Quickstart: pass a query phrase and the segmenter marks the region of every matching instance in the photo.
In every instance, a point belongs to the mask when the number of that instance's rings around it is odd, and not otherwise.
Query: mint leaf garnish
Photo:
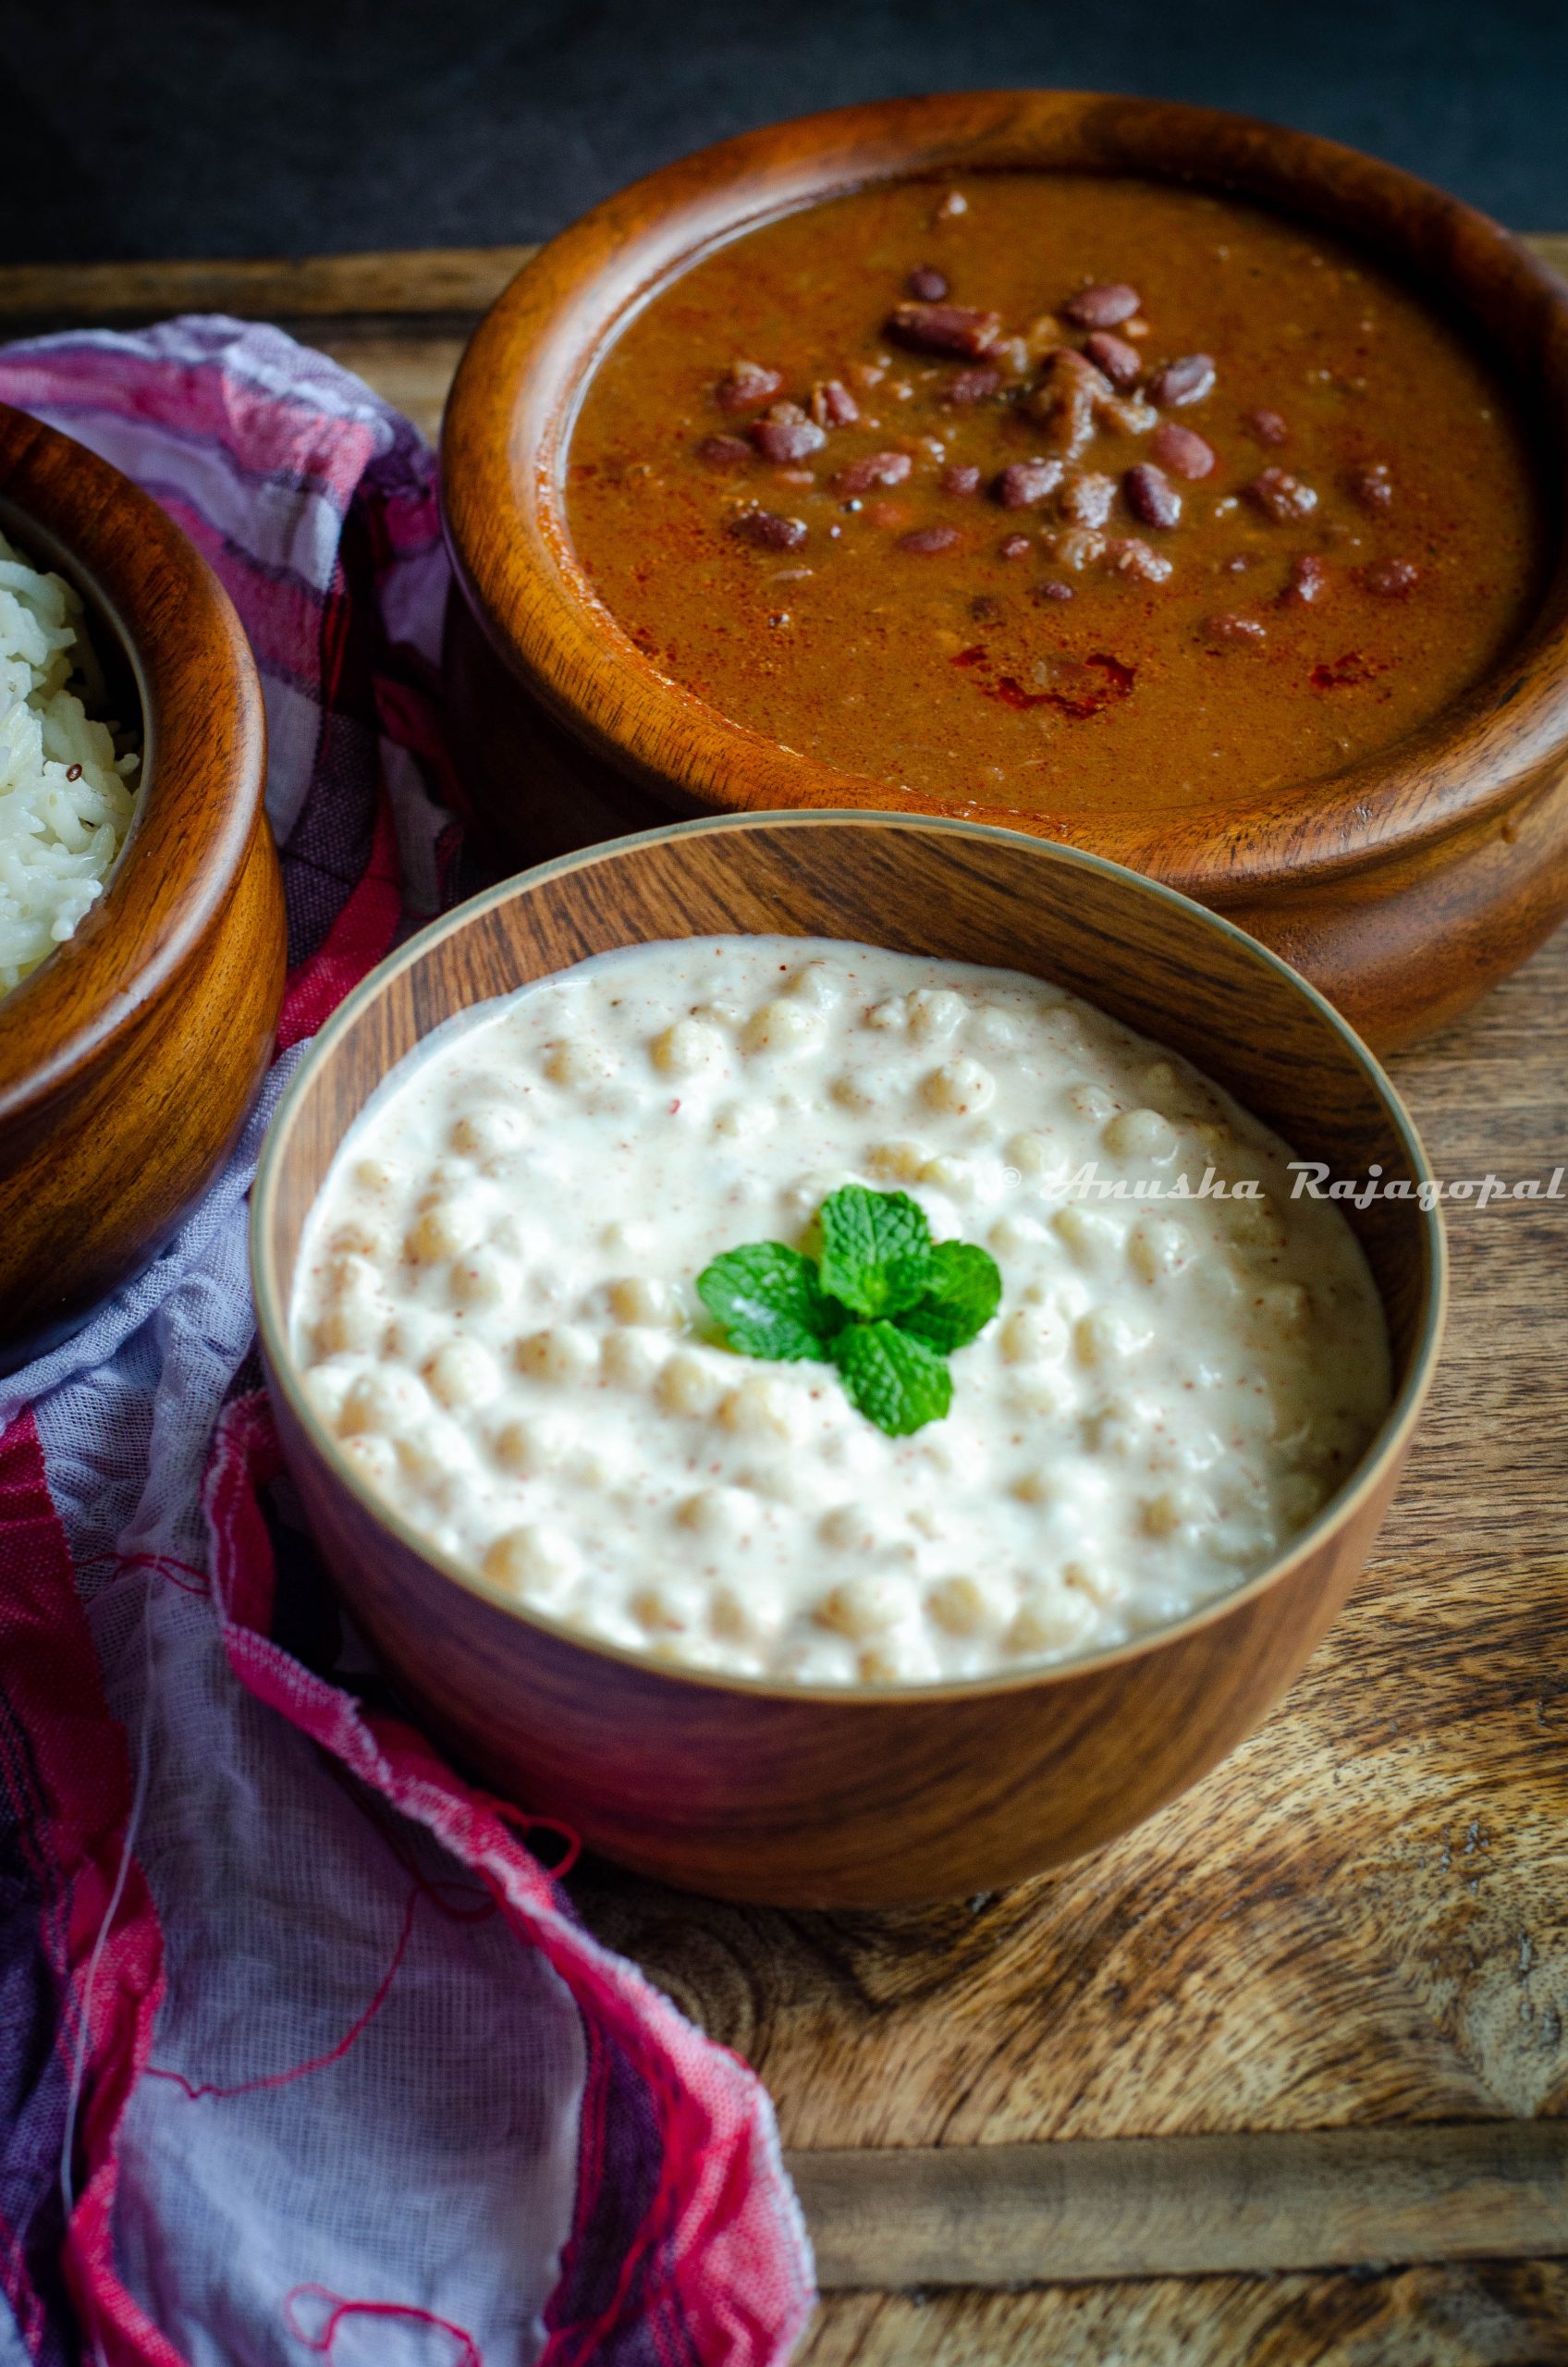
[[[799,1251],[778,1243],[764,1241],[721,1254],[697,1277],[698,1293],[734,1349],[752,1356],[788,1361],[831,1358],[831,1338],[847,1320],[843,1308],[824,1297],[814,1262]]]
[[[848,1185],[829,1196],[818,1214],[823,1245],[820,1266],[821,1286],[855,1314],[872,1320],[916,1304],[925,1288],[932,1257],[929,1226],[924,1210],[905,1193],[878,1194],[859,1185]]]
[[[952,1393],[951,1378],[944,1358],[892,1322],[881,1319],[848,1325],[835,1339],[832,1354],[852,1404],[888,1435],[907,1435],[949,1413]]]
[[[697,1276],[697,1291],[732,1349],[772,1360],[834,1362],[852,1404],[890,1436],[905,1435],[949,1413],[953,1388],[945,1355],[974,1339],[996,1313],[1001,1295],[1001,1274],[986,1251],[960,1242],[932,1243],[925,1211],[908,1196],[850,1184],[829,1196],[819,1211],[821,1261],[777,1242],[753,1243],[719,1255]]]
[[[949,1240],[932,1246],[925,1293],[914,1305],[900,1311],[895,1318],[899,1329],[942,1355],[972,1341],[996,1314],[1001,1296],[1001,1277],[996,1262],[983,1247]]]

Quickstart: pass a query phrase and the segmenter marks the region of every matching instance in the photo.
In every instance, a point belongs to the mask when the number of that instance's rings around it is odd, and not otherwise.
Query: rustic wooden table
[[[1452,1209],[1453,1310],[1443,1371],[1405,1482],[1366,1582],[1281,1708],[1239,1753],[1188,1797],[1096,1858],[1011,1892],[927,1912],[807,1915],[725,1907],[591,1865],[571,1884],[584,1916],[767,2080],[816,2241],[825,2300],[802,2367],[1165,2367],[1172,2361],[1274,2367],[1341,2360],[1362,2367],[1568,2367],[1568,1197]],[[466,328],[525,250],[312,260],[306,263],[0,269],[0,334],[212,308],[279,321],[361,372],[433,435]],[[1548,1178],[1568,1157],[1568,1087],[1560,1034],[1568,999],[1568,931],[1457,1027],[1392,1064],[1440,1175]],[[1537,242],[1562,267],[1568,238]]]

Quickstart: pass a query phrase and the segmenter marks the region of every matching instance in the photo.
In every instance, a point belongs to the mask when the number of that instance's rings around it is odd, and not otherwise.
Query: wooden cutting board
[[[815,2239],[827,2300],[801,2357],[811,2367],[1233,2367],[1568,2365],[1568,1175],[1562,1196],[1452,1208],[1453,1312],[1440,1381],[1368,1577],[1285,1703],[1243,1749],[1188,1797],[1096,1858],[1013,1891],[925,1912],[811,1915],[724,1907],[591,1865],[570,1885],[585,1917],[767,2080]],[[205,309],[277,320],[356,369],[433,435],[467,326],[528,251],[521,248],[257,263],[0,268],[0,335]],[[1568,1159],[1568,931],[1444,1037],[1391,1063],[1441,1176],[1550,1179]],[[1568,267],[1568,237],[1534,242]]]

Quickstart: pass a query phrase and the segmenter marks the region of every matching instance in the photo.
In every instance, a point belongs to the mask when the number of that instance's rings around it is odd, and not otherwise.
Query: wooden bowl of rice
[[[284,912],[278,864],[263,809],[265,744],[260,682],[238,618],[211,568],[164,511],[122,474],[63,434],[0,404],[0,1370],[11,1370],[77,1327],[103,1297],[139,1270],[169,1237],[231,1148],[270,1056],[285,973]]]

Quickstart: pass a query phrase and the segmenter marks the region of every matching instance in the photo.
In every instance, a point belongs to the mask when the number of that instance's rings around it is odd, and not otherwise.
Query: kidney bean
[[[698,447],[698,457],[710,465],[717,468],[731,469],[751,461],[753,456],[752,446],[741,437],[729,435],[716,435],[706,437]]]
[[[1169,472],[1187,481],[1198,481],[1210,474],[1215,465],[1216,456],[1210,445],[1193,430],[1174,423],[1163,422],[1152,432],[1150,448],[1153,460]]]
[[[1280,595],[1280,604],[1291,607],[1321,604],[1328,595],[1330,581],[1324,561],[1315,553],[1298,555],[1292,562],[1289,582]]]
[[[910,512],[907,503],[893,499],[883,498],[868,502],[864,512],[872,523],[886,531],[891,532],[904,527],[909,523]]]
[[[1044,366],[1048,371],[1055,370],[1070,381],[1080,386],[1098,401],[1110,397],[1114,391],[1106,376],[1084,355],[1069,346],[1057,346],[1044,357]]]
[[[1098,527],[1106,522],[1113,506],[1116,489],[1115,481],[1109,476],[1095,472],[1084,472],[1063,486],[1058,507],[1061,517],[1072,524],[1087,527]]]
[[[1248,498],[1268,518],[1276,523],[1297,522],[1308,516],[1317,508],[1317,495],[1311,486],[1280,467],[1272,466],[1265,470],[1243,488]]]
[[[983,473],[977,465],[960,463],[948,467],[943,472],[940,482],[944,491],[957,496],[973,496],[979,491]]]
[[[942,391],[942,401],[956,407],[971,407],[995,395],[1001,384],[1001,374],[994,368],[977,366],[959,371]]]
[[[1347,480],[1348,488],[1360,506],[1375,514],[1389,512],[1393,504],[1393,488],[1389,465],[1385,462],[1377,462],[1353,472]]]
[[[937,302],[908,301],[897,306],[888,325],[888,333],[899,342],[920,351],[960,355],[976,359],[988,355],[1001,330],[1000,315],[993,312]]]
[[[732,364],[728,376],[719,382],[715,391],[719,406],[728,411],[740,411],[755,408],[777,395],[783,383],[783,374],[750,362],[739,361]]]
[[[1014,533],[1006,537],[998,546],[998,556],[1004,559],[1011,560],[1024,558],[1032,547],[1031,537],[1023,533]]]
[[[1182,514],[1182,499],[1161,468],[1152,463],[1140,463],[1125,471],[1121,487],[1131,511],[1142,523],[1163,530],[1175,526]]]
[[[851,391],[840,380],[831,379],[815,386],[809,402],[810,416],[817,424],[826,428],[853,424],[861,418],[859,406]]]
[[[1187,406],[1204,399],[1211,393],[1216,382],[1216,369],[1212,358],[1206,354],[1198,353],[1182,357],[1164,366],[1148,384],[1147,392],[1150,401],[1162,408]]]
[[[1244,416],[1244,423],[1260,442],[1272,447],[1282,446],[1289,438],[1289,428],[1283,417],[1276,411],[1261,407],[1251,410]]]
[[[1114,571],[1131,579],[1150,582],[1163,582],[1172,573],[1172,565],[1170,559],[1157,553],[1141,537],[1111,537],[1105,545],[1105,562]]]
[[[1072,600],[1074,595],[1072,586],[1051,580],[1039,586],[1037,595],[1041,599],[1059,603]]]
[[[843,497],[858,497],[876,487],[892,486],[906,481],[912,472],[913,462],[909,454],[897,451],[885,451],[864,456],[838,470],[832,480],[834,489]]]
[[[1086,356],[1118,391],[1126,391],[1135,385],[1143,371],[1143,359],[1133,345],[1108,331],[1097,331],[1086,339],[1084,350]]]
[[[1419,581],[1419,569],[1413,563],[1400,558],[1372,563],[1361,570],[1361,580],[1367,590],[1381,598],[1401,599],[1408,596]]]
[[[753,423],[749,432],[753,443],[764,458],[779,465],[799,461],[826,444],[826,432],[792,405],[779,405],[772,414]],[[777,415],[785,411],[795,413],[790,417]]]
[[[949,284],[945,275],[934,266],[922,265],[910,272],[906,284],[910,297],[924,302],[939,302],[949,294]]]
[[[805,521],[758,509],[753,509],[741,512],[730,521],[730,532],[741,539],[761,548],[781,550],[796,549],[805,541],[808,530]]]
[[[1034,460],[1011,463],[1000,472],[994,488],[996,497],[1008,509],[1015,509],[1032,507],[1044,500],[1060,483],[1062,472],[1061,463],[1055,460]]]
[[[1137,292],[1126,283],[1096,283],[1076,292],[1060,308],[1062,315],[1078,326],[1094,330],[1113,329],[1137,313],[1141,306]]]
[[[1256,619],[1234,613],[1223,613],[1207,619],[1203,630],[1209,641],[1219,647],[1260,648],[1268,639],[1265,626]]]
[[[914,530],[900,536],[899,547],[913,555],[933,556],[956,546],[962,539],[958,530],[949,524],[938,523]]]

